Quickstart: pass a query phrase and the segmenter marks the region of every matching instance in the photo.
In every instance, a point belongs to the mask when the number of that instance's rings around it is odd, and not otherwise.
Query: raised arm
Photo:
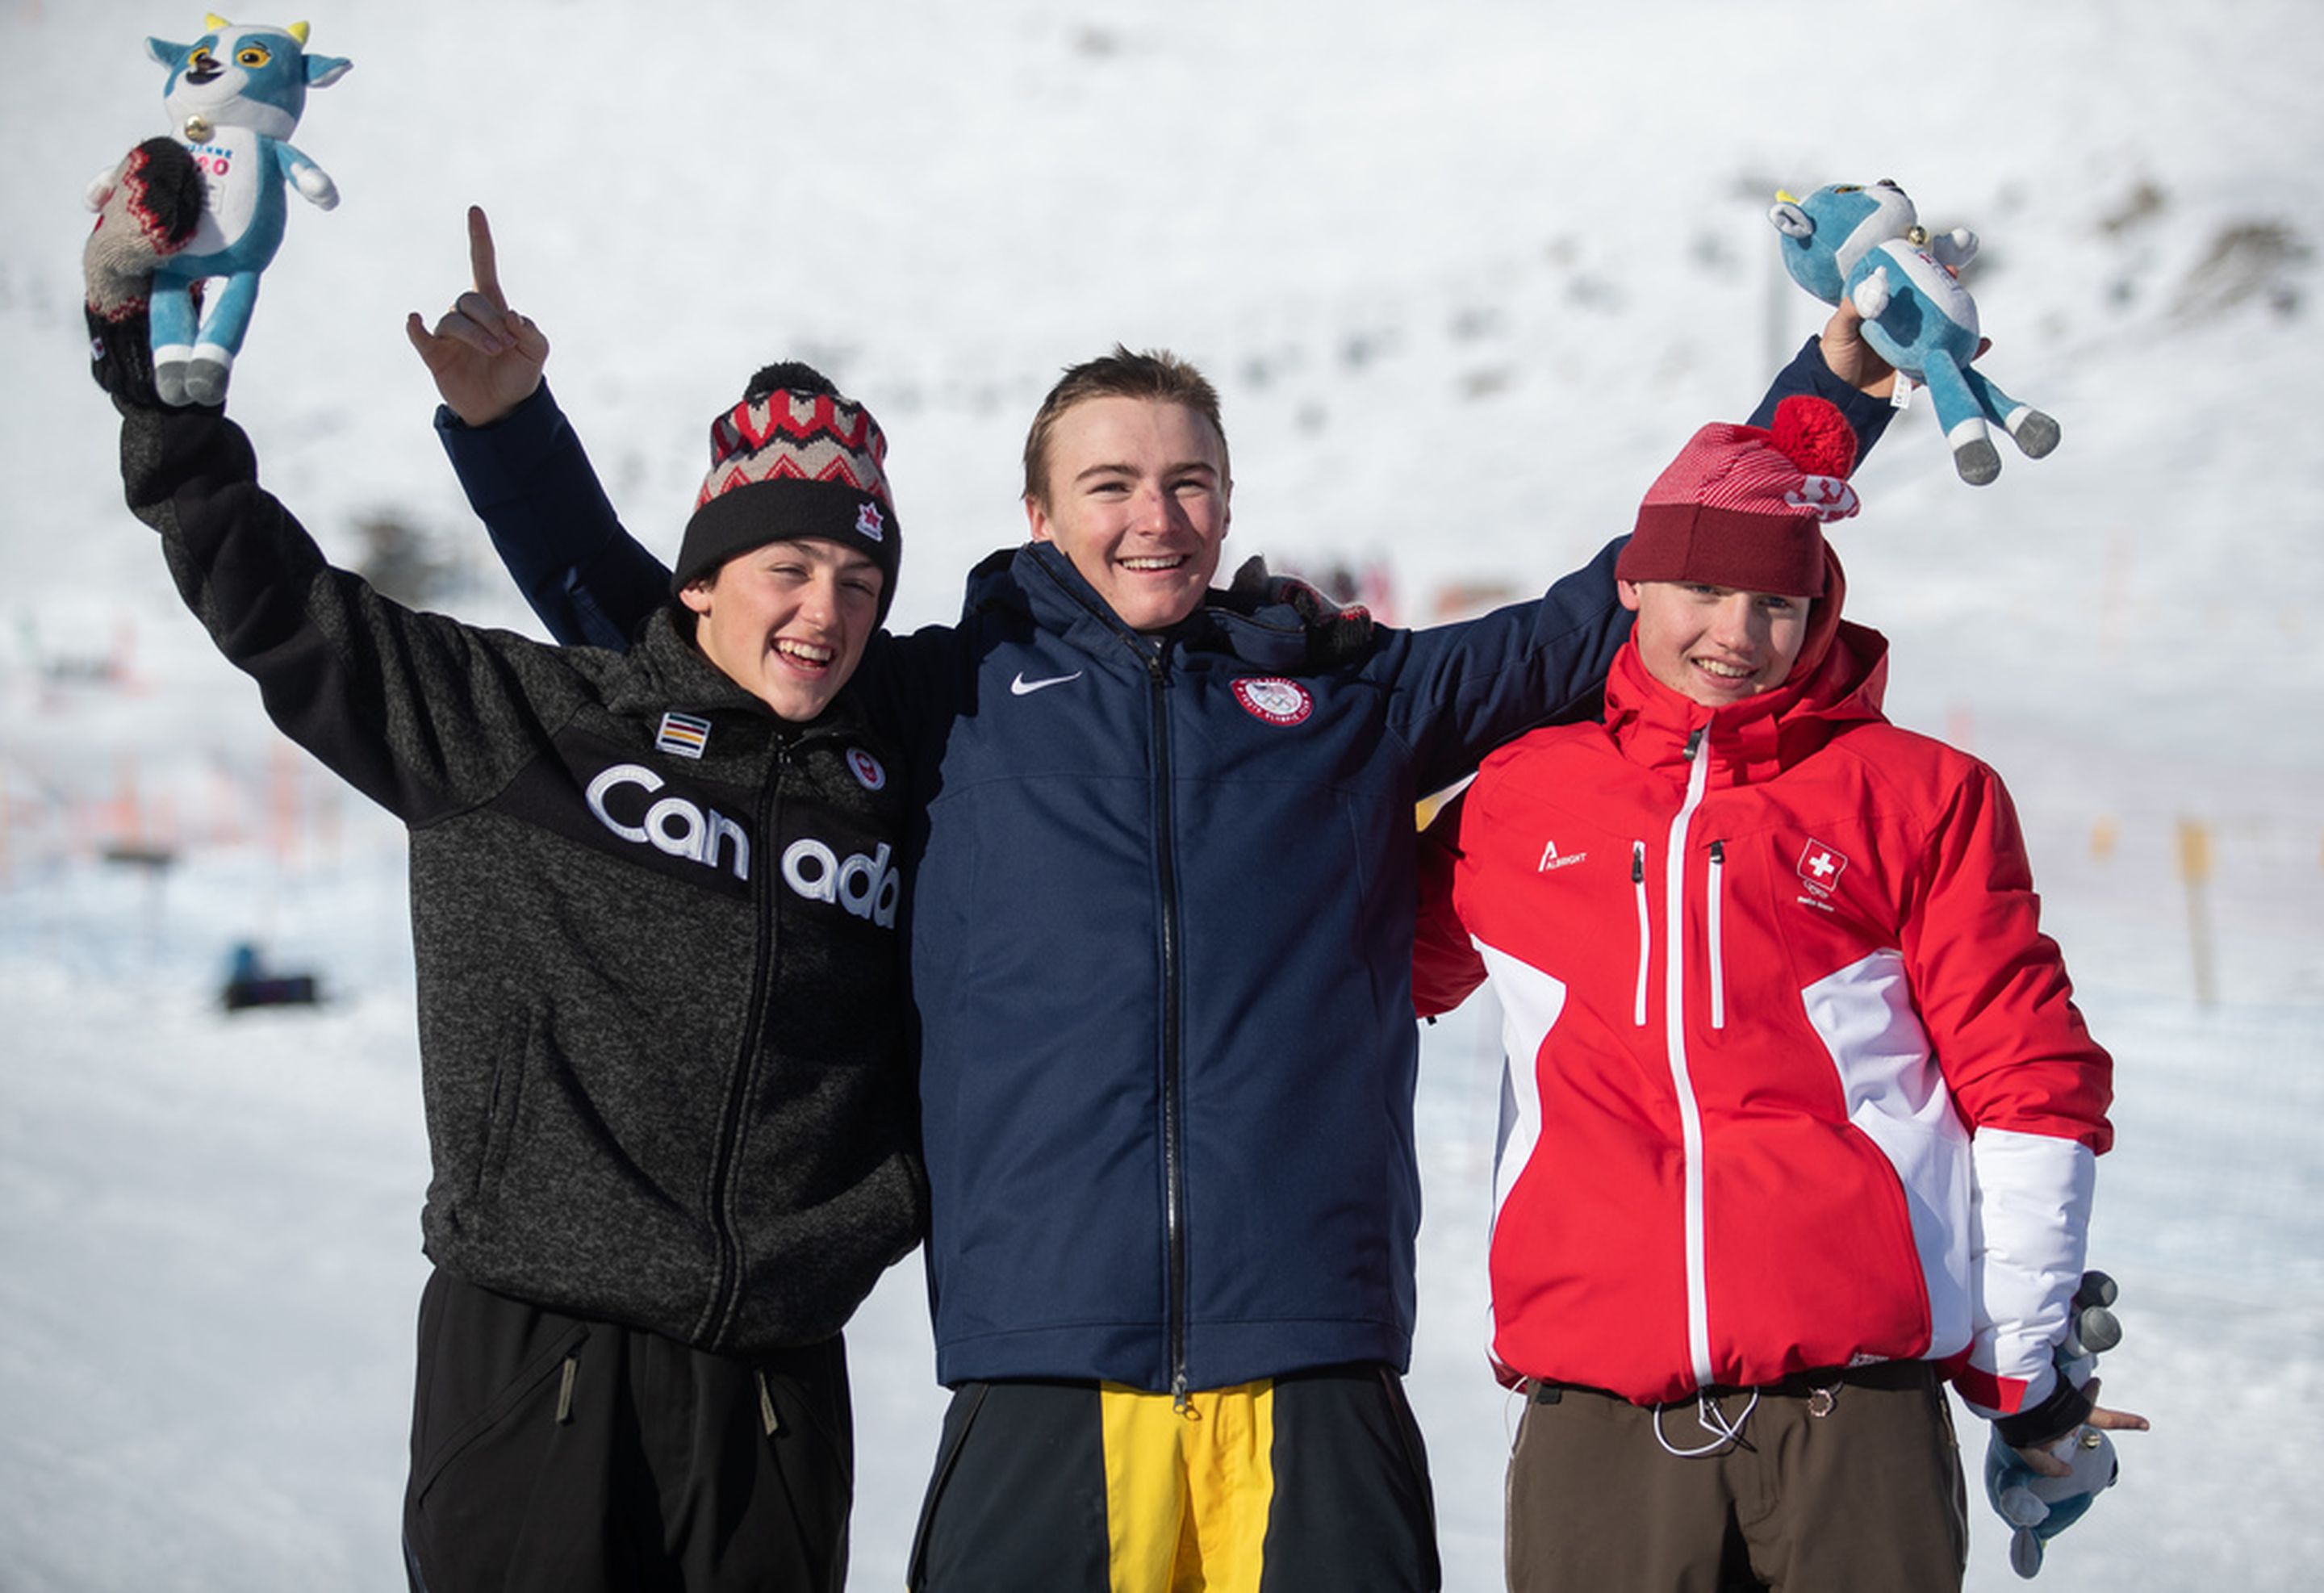
[[[544,721],[553,724],[578,695],[556,649],[405,609],[379,595],[358,577],[331,566],[288,510],[257,484],[255,458],[244,434],[216,410],[191,406],[168,410],[116,401],[122,413],[121,468],[129,508],[159,533],[181,596],[228,661],[257,681],[269,715],[283,732],[372,799],[416,826],[494,796],[532,752]]]
[[[1862,317],[1845,301],[1830,318],[1818,336],[1805,344],[1791,363],[1779,373],[1747,423],[1762,428],[1768,426],[1782,398],[1807,392],[1826,399],[1840,410],[1858,436],[1858,465],[1885,431],[1895,412],[1892,402],[1897,374],[1860,336]]]
[[[482,428],[502,420],[540,387],[549,345],[536,323],[510,308],[498,276],[496,252],[486,215],[473,205],[466,215],[473,282],[430,331],[416,311],[407,316],[406,335],[429,371],[447,408],[465,425]]]
[[[1466,774],[1493,748],[1530,728],[1594,714],[1605,673],[1630,629],[1630,615],[1617,600],[1613,571],[1622,540],[1617,539],[1585,567],[1556,582],[1539,601],[1509,606],[1468,623],[1413,632],[1395,660],[1396,723],[1417,750],[1421,790],[1438,789]],[[1843,309],[1777,373],[1752,421],[1763,425],[1782,398],[1802,392],[1832,401],[1858,436],[1858,460],[1885,430],[1892,412],[1886,397],[1895,373],[1857,336],[1858,318]]]
[[[407,318],[407,335],[434,379],[444,402],[436,418],[439,438],[500,557],[544,626],[561,642],[623,649],[668,594],[669,570],[625,531],[575,434],[542,379],[549,344],[536,324],[510,308],[502,287],[488,219],[473,207],[467,215],[473,283],[430,331],[416,313]]]

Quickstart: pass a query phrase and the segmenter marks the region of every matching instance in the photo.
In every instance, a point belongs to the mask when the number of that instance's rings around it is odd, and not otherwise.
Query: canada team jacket
[[[1489,973],[1501,1008],[1510,1069],[1490,1254],[1496,1358],[1510,1373],[1604,1388],[1640,1404],[1874,1359],[1942,1361],[1982,1414],[2006,1415],[2042,1403],[2056,1385],[2049,1358],[2080,1273],[2095,1156],[2109,1145],[2110,1060],[2084,1030],[2055,944],[2040,932],[2027,862],[2007,795],[1988,768],[1880,717],[1886,642],[1845,624],[1808,680],[1712,712],[1659,685],[1626,646],[1609,680],[1606,723],[1536,732],[1489,759],[1461,804],[1457,861],[1427,869],[1416,984],[1423,1014],[1449,1008]]]
[[[665,605],[631,653],[563,649],[402,609],[330,566],[284,508],[259,487],[247,439],[214,410],[124,409],[123,469],[130,507],[160,532],[182,595],[227,658],[256,679],[277,725],[408,825],[423,1089],[434,1169],[422,1220],[427,1252],[438,1266],[492,1290],[571,1314],[622,1321],[715,1352],[745,1352],[828,1338],[920,1233],[926,1201],[913,1142],[899,930],[904,787],[890,753],[842,707],[805,727],[786,727],[678,636]]]
[[[1416,632],[1314,621],[1280,588],[1223,594],[1158,640],[1129,631],[1053,545],[1037,543],[989,558],[971,577],[960,623],[872,641],[856,678],[870,714],[901,741],[925,812],[909,854],[925,1149],[931,1183],[930,1277],[938,1376],[945,1383],[1029,1377],[1100,1378],[1152,1391],[1221,1387],[1324,1364],[1409,1360],[1419,1203],[1412,1118],[1416,1046],[1411,1004],[1416,802],[1513,734],[1590,702],[1628,622],[1612,593],[1612,549],[1545,595],[1471,623]],[[543,392],[493,428],[445,430],[446,446],[511,569],[550,629],[568,640],[618,640],[668,576],[618,528],[571,431]],[[1777,389],[1833,391],[1820,360],[1803,359]],[[1877,431],[1879,405],[1850,413]]]

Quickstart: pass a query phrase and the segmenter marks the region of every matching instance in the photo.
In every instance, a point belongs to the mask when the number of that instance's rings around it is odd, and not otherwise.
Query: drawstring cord
[[[1674,1446],[1663,1432],[1663,1414],[1668,1406],[1658,1402],[1654,1410],[1654,1429],[1658,1442],[1666,1452],[1677,1459],[1699,1458],[1713,1454],[1731,1444],[1739,1446],[1743,1430],[1759,1402],[1760,1392],[1754,1389],[1742,1414],[1730,1425],[1710,1394],[1698,1392],[1698,1426],[1714,1435],[1711,1442],[1694,1449],[1681,1449]]]

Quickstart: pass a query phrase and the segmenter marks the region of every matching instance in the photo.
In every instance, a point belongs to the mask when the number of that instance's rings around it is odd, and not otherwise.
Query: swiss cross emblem
[[[884,541],[884,533],[882,518],[876,503],[866,502],[859,506],[855,525],[857,533],[875,543]]]
[[[1827,844],[1812,840],[1804,847],[1798,864],[1799,876],[1811,890],[1821,896],[1830,896],[1849,862],[1845,855]]]

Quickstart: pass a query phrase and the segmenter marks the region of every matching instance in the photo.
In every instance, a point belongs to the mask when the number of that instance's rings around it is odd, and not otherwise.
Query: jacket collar
[[[1370,647],[1370,620],[1360,611],[1334,611],[1303,583],[1268,576],[1252,560],[1230,589],[1213,588],[1194,614],[1157,636],[1143,635],[1128,628],[1054,543],[1034,541],[986,557],[970,575],[964,608],[964,620],[987,608],[1016,612],[1085,650],[1109,657],[1126,645],[1146,659],[1167,660],[1173,650],[1222,655],[1253,668],[1289,673],[1341,661],[1340,655]]]
[[[1887,642],[1878,632],[1841,620],[1831,628],[1821,658],[1803,679],[1713,710],[1655,680],[1646,670],[1634,637],[1623,645],[1608,676],[1606,729],[1626,758],[1684,783],[1688,772],[1687,744],[1698,731],[1703,732],[1702,752],[1711,759],[1710,779],[1713,785],[1746,785],[1766,781],[1821,748],[1840,731],[1855,723],[1880,720],[1886,671]]]
[[[632,668],[608,693],[607,705],[623,713],[669,709],[706,714],[718,714],[755,718],[780,735],[812,732],[862,735],[863,723],[852,685],[842,688],[816,719],[802,726],[778,718],[761,699],[746,690],[707,659],[692,640],[692,614],[670,602],[652,612],[627,658],[641,668]]]

